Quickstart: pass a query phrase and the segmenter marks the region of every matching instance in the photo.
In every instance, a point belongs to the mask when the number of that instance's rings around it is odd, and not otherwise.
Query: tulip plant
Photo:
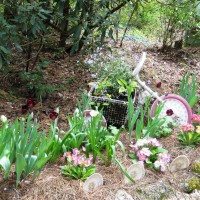
[[[51,126],[49,134],[43,132],[39,132],[39,123],[32,121],[33,115],[34,114],[30,114],[27,119],[23,118],[20,120],[16,119],[14,123],[10,123],[5,116],[1,116],[2,127],[0,127],[0,172],[4,170],[4,178],[8,178],[11,172],[11,166],[15,165],[16,181],[17,186],[19,182],[27,177],[33,172],[33,179],[38,175],[43,167],[48,161],[57,159],[56,158],[63,152],[64,144],[66,137],[70,132],[71,130],[61,139],[59,136],[59,130],[57,126],[57,118]]]

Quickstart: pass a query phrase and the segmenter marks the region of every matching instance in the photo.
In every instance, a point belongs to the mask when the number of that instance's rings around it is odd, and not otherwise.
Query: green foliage
[[[23,71],[20,73],[21,77],[25,84],[24,85],[27,90],[31,93],[31,95],[35,97],[39,100],[41,101],[46,98],[47,98],[49,94],[51,94],[60,88],[58,85],[46,84],[44,78],[44,73],[45,72],[41,71],[40,67],[36,67],[38,68],[35,68],[34,72],[29,72]]]
[[[8,64],[10,64],[10,60],[12,55],[12,51],[11,50],[13,47],[19,49],[17,50],[21,49],[20,45],[19,44],[19,35],[17,32],[17,26],[10,23],[6,21],[4,17],[2,16],[0,16],[0,31],[1,29],[0,36],[0,44],[1,42],[0,51],[0,69],[2,69],[6,71],[8,71]]]
[[[161,4],[160,11],[162,23],[163,24],[162,39],[163,47],[172,47],[173,43],[177,40],[184,39],[184,35],[185,31],[189,30],[193,27],[196,22],[196,2],[198,1],[193,1],[191,4],[191,1],[183,1],[172,0],[168,1],[169,5]]]
[[[162,108],[162,105],[160,105],[156,107],[155,115],[152,119],[150,116],[150,107],[149,105],[150,101],[151,100],[147,99],[146,100],[143,108],[141,105],[138,109],[139,109],[140,116],[139,117],[137,120],[136,125],[136,140],[138,140],[142,138],[147,138],[151,135],[155,135],[156,133],[161,127],[164,124],[165,120],[158,117],[160,112]],[[146,118],[147,115],[147,120]]]
[[[196,81],[196,79],[195,75],[190,76],[192,75],[186,73],[185,75],[184,73],[183,79],[181,81],[180,90],[177,89],[176,92],[176,94],[178,94],[184,98],[185,99],[186,99],[192,109],[197,102],[198,102],[199,96],[197,95],[198,85]]]
[[[17,7],[17,14],[13,20],[14,22],[18,23],[18,29],[23,33],[30,39],[31,39],[38,36],[43,34],[46,30],[45,20],[47,20],[51,13],[51,11],[43,9],[43,3],[34,1],[35,2],[30,3],[26,3]]]
[[[121,79],[119,80],[118,81],[118,82],[121,86],[122,87],[124,92],[127,92],[128,96],[128,123],[129,137],[132,138],[133,129],[137,119],[138,119],[139,113],[139,109],[137,109],[134,113],[134,103],[132,97],[132,93],[134,90],[136,86],[135,84],[133,85],[134,84],[127,85],[129,84],[125,81]],[[136,133],[136,138],[138,137]]]
[[[157,131],[151,133],[150,136],[150,137],[157,138],[163,137],[167,137],[172,133],[173,129],[176,125],[171,117],[167,116],[164,118],[164,122]]]
[[[119,98],[127,93],[126,86],[123,84],[125,83],[129,84],[134,90],[136,86],[136,81],[135,83],[134,78],[132,75],[131,68],[128,63],[114,56],[106,57],[101,56],[101,57],[95,59],[92,67],[94,72],[97,73],[97,79],[100,80],[96,86],[95,90],[94,95],[99,96],[106,96],[110,98],[116,99],[120,99]]]
[[[70,165],[71,166],[63,165],[65,166],[61,166],[62,172],[62,174],[70,178],[75,179],[80,179],[84,181],[85,180],[91,175],[94,173],[95,173],[95,165],[92,165],[87,168],[76,166]]]
[[[121,132],[122,131],[112,127],[110,131],[105,127],[102,126],[102,114],[97,111],[95,111],[97,115],[93,117],[90,119],[85,118],[85,117],[82,112],[77,109],[76,109],[72,118],[68,117],[68,122],[69,120],[70,127],[75,127],[72,131],[68,136],[65,142],[67,151],[68,150],[70,150],[74,148],[80,149],[84,145],[86,149],[86,153],[87,157],[91,153],[93,157],[93,161],[94,163],[98,154],[100,157],[104,162],[106,166],[110,165],[112,160],[115,155],[115,149],[118,145],[120,146],[122,151],[124,151],[124,148],[122,144],[119,140],[119,137]],[[102,155],[102,150],[105,150],[106,154],[106,157],[103,153]]]
[[[192,146],[193,147],[197,144],[195,143],[199,143],[200,141],[200,134],[194,131],[188,131],[190,132],[185,132],[187,133],[183,132],[178,134],[177,137],[179,141],[180,141],[182,145],[188,146]]]
[[[56,133],[57,129],[57,120],[55,120],[54,125],[51,126],[51,130],[48,137],[44,132],[40,133],[38,132],[39,124],[31,121],[32,117],[31,115],[25,120],[15,120],[14,124],[9,124],[8,121],[3,122],[2,126],[0,129],[0,151],[1,149],[0,158],[0,170],[5,171],[5,178],[8,178],[11,172],[11,166],[14,165],[16,174],[16,184],[18,185],[21,179],[25,179],[28,176],[33,172],[34,174],[33,178],[39,175],[40,172],[44,165],[50,160],[55,160],[63,151],[63,144],[67,136],[64,136],[62,141]]]

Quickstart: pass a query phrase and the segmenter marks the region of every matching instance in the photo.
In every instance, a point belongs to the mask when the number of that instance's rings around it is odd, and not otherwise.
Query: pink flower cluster
[[[187,123],[187,124],[182,126],[182,131],[185,132],[194,131],[195,129],[195,127],[191,124]]]
[[[192,122],[195,123],[200,123],[200,115],[194,114],[192,116]]]
[[[139,139],[134,145],[130,145],[132,148],[132,150],[137,157],[139,161],[145,162],[149,156],[150,157],[151,155],[155,155],[159,158],[153,163],[156,169],[161,169],[159,170],[164,171],[166,170],[166,166],[170,161],[170,155],[167,153],[155,153],[155,151],[157,148],[161,148],[161,144],[159,142],[156,138],[149,138],[147,139]]]
[[[140,139],[133,145],[131,145],[132,149],[134,152],[139,150],[141,147],[146,146],[161,147],[161,145],[157,139],[155,138],[149,138],[147,139]]]
[[[166,171],[166,167],[167,165],[170,161],[170,155],[167,153],[159,153],[158,156],[158,160],[154,162],[154,164],[155,168],[156,168],[162,171],[162,172]]]
[[[92,164],[91,160],[92,162],[92,156],[91,156],[88,158],[85,157],[85,155],[79,153],[81,152],[76,148],[75,147],[72,151],[72,153],[70,152],[65,152],[63,156],[63,157],[67,159],[68,162],[74,166],[77,166],[88,167]]]

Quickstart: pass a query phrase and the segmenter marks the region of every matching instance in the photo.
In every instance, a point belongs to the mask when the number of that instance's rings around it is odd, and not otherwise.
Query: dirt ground
[[[131,184],[125,185],[123,181],[124,178],[118,166],[114,165],[106,168],[99,160],[96,164],[96,172],[102,174],[104,181],[104,185],[93,192],[89,194],[85,193],[82,189],[82,185],[81,181],[73,180],[69,180],[61,175],[59,166],[63,164],[62,158],[55,163],[47,165],[42,171],[41,175],[33,184],[30,179],[24,180],[17,189],[14,187],[15,183],[11,176],[10,181],[4,181],[0,175],[0,199],[4,200],[8,199],[45,200],[49,200],[64,199],[68,200],[83,199],[87,200],[98,199],[115,199],[115,194],[119,189],[123,189],[133,196],[137,190],[143,187],[154,183],[161,182],[165,183],[180,191],[179,184],[192,175],[190,168],[179,172],[173,173],[168,172],[160,173],[146,168],[146,176],[135,184]],[[187,71],[194,73],[197,77],[197,81],[200,82],[200,48],[190,48],[179,50],[175,50],[168,52],[162,52],[138,46],[128,41],[122,48],[115,48],[115,50],[121,52],[121,57],[131,63],[136,63],[143,49],[147,51],[147,60],[141,77],[155,90],[161,94],[174,92],[177,87],[179,87],[180,81],[183,75]],[[42,102],[37,102],[36,106],[31,110],[43,126],[48,128],[50,124],[49,113],[57,107],[60,107],[59,122],[59,128],[66,131],[68,126],[66,116],[71,114],[74,110],[76,106],[76,98],[80,98],[81,90],[89,90],[88,84],[92,79],[87,66],[78,61],[85,58],[79,54],[73,57],[66,56],[63,60],[56,61],[52,60],[46,71],[46,79],[49,84],[58,84],[63,86],[60,90],[50,95]],[[187,155],[191,163],[200,158],[200,146],[193,148],[183,147],[176,139],[176,131],[170,136],[159,140],[170,153],[172,158],[182,155]],[[21,107],[25,102],[25,97],[13,96],[9,93],[5,93],[0,99],[0,115],[4,114],[11,120],[22,116],[21,111]],[[15,88],[11,81],[12,77],[1,75],[0,91],[8,92]],[[127,133],[123,133],[121,139],[127,150],[129,145]],[[127,156],[124,158],[120,158],[124,166],[128,166],[132,163]],[[160,81],[163,82],[161,88],[156,88],[156,83]],[[46,52],[45,56],[51,59],[51,54]],[[194,110],[197,111],[200,106],[199,101]]]

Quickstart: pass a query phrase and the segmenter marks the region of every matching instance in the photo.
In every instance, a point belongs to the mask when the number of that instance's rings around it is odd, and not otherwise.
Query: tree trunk
[[[69,0],[66,0],[64,3],[63,14],[64,20],[64,24],[61,34],[60,32],[60,36],[59,47],[65,47],[66,43],[66,40],[68,36],[67,35],[68,23],[69,25],[67,18],[69,16],[69,12],[70,6]]]

